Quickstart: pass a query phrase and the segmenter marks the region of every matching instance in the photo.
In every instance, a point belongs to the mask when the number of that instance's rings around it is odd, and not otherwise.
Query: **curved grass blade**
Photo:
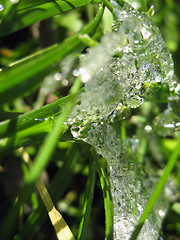
[[[146,220],[150,214],[160,195],[165,185],[170,174],[175,166],[177,160],[179,155],[180,143],[180,137],[173,152],[169,159],[165,169],[160,179],[155,188],[153,193],[148,201],[146,206],[139,220],[138,224],[135,229],[130,239],[130,240],[134,240],[137,239],[138,235],[144,224]]]
[[[37,74],[42,73],[48,67],[53,63],[61,60],[71,52],[75,50],[80,52],[84,49],[84,45],[79,38],[79,35],[86,33],[90,35],[93,35],[99,24],[101,20],[103,14],[104,8],[100,7],[98,12],[96,16],[93,21],[92,21],[77,34],[73,37],[68,39],[61,44],[57,44],[37,53],[27,57],[19,61],[12,64],[8,67],[3,69],[0,73],[0,86],[1,84],[0,93],[0,106],[6,103],[10,102],[14,99],[23,95],[31,90],[34,90],[34,85],[40,84],[43,78],[37,78]]]
[[[92,149],[92,153],[95,161],[100,180],[101,186],[103,193],[104,202],[105,212],[106,225],[105,240],[112,240],[113,238],[113,206],[111,194],[110,183],[109,184],[108,178],[98,155],[94,149]]]
[[[78,94],[79,89],[81,85],[81,81],[80,78],[76,78],[76,79],[73,85],[70,90],[70,94],[75,96],[70,101],[66,101],[65,105],[64,110],[57,118],[55,122],[54,126],[52,130],[47,136],[44,141],[38,153],[30,170],[26,176],[25,177],[24,186],[20,194],[15,206],[9,211],[0,229],[1,233],[1,238],[3,239],[7,239],[11,233],[10,234],[9,229],[13,230],[17,217],[20,208],[23,202],[24,202],[28,199],[30,195],[33,190],[33,187],[35,182],[39,177],[41,173],[46,167],[49,162],[52,155],[56,147],[57,142],[60,138],[62,135],[64,128],[64,123],[67,119],[75,103],[75,98]]]
[[[6,14],[0,26],[0,37],[2,37],[19,30],[28,26],[38,21],[44,20],[60,13],[61,13],[84,6],[90,4],[90,0],[56,0],[58,1],[52,0],[44,1],[40,0],[36,1],[23,1],[21,0],[18,4],[14,5],[13,5],[8,1],[11,8],[10,10],[9,8],[9,14]],[[8,6],[7,7],[5,6],[3,11],[1,12],[5,12]],[[99,0],[99,4],[101,1]],[[13,20],[16,19],[16,21]]]
[[[18,114],[18,116],[13,115],[12,119],[8,119],[4,121],[0,122],[0,154],[5,153],[9,150],[14,149],[20,146],[23,146],[31,142],[41,140],[45,135],[47,133],[52,129],[54,122],[56,118],[61,112],[64,106],[65,101],[74,97],[69,95],[68,96],[58,100],[39,109],[23,114]],[[7,117],[10,113],[6,113]]]
[[[56,144],[60,137],[61,137],[64,130],[64,123],[67,119],[72,110],[73,107],[75,103],[75,100],[77,96],[82,83],[81,82],[80,78],[76,78],[76,79],[73,85],[70,90],[70,95],[74,96],[70,100],[66,101],[64,108],[64,110],[57,118],[54,124],[54,126],[52,130],[48,135],[41,147],[36,158],[35,157],[34,163],[28,175],[26,176],[25,183],[27,185],[34,183],[40,175],[43,170],[47,165],[50,160],[50,158],[54,151],[56,146]]]
[[[78,233],[77,240],[85,240],[87,237],[88,225],[89,223],[91,210],[92,204],[93,195],[95,182],[96,176],[96,167],[95,162],[91,162],[89,172],[89,176],[86,188],[85,198],[84,201],[82,213],[82,217],[79,228]]]
[[[10,11],[12,7],[13,6],[9,0],[4,0],[1,5],[0,16],[0,25],[7,14],[8,16],[8,14]]]
[[[24,114],[17,113],[19,114],[8,112],[2,112],[2,118],[5,114],[8,119],[7,119],[1,122],[0,127],[0,138],[7,137],[15,134],[25,129],[27,129],[43,123],[47,121],[48,122],[49,120],[54,118],[61,113],[63,107],[66,100],[73,97],[73,96],[68,95],[68,96],[46,105],[40,108]]]

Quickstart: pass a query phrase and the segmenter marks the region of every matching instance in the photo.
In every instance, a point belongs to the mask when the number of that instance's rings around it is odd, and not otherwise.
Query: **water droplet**
[[[85,69],[81,68],[79,69],[79,73],[81,77],[82,82],[85,83],[91,79],[91,76]]]
[[[62,80],[62,74],[60,73],[55,73],[54,77],[56,81],[58,81]]]
[[[41,121],[41,122],[45,120],[39,118],[35,118],[35,121]]]
[[[1,3],[0,6],[0,12],[3,11],[4,7]]]
[[[151,36],[151,32],[146,29],[148,28],[142,27],[141,32],[143,36],[144,39],[147,39]]]
[[[85,56],[81,60],[79,72],[80,77],[85,84],[84,92],[80,96],[78,100],[82,103],[75,107],[71,115],[72,122],[74,122],[74,118],[78,115],[78,120],[81,120],[85,122],[108,118],[117,107],[121,106],[122,110],[124,107],[135,108],[141,105],[150,93],[152,90],[156,90],[156,83],[166,83],[170,86],[172,84],[173,70],[173,63],[172,58],[158,29],[145,14],[142,14],[135,10],[126,3],[122,11],[116,4],[115,8],[120,20],[115,22],[116,28],[116,32],[109,33],[103,37],[101,42],[98,46],[91,48]],[[150,89],[151,91],[145,91]]]
[[[145,130],[148,134],[149,133],[152,131],[152,127],[150,125],[146,125],[148,126],[145,126]]]
[[[11,0],[9,1],[13,4],[17,4],[20,0]]]
[[[148,11],[149,16],[154,16],[155,12],[155,9],[153,4]]]
[[[159,213],[160,217],[165,217],[166,211],[160,210],[159,209]]]
[[[114,24],[115,31],[104,36],[99,44],[95,47],[91,48],[87,54],[81,58],[79,74],[84,84],[84,90],[79,97],[75,106],[67,122],[71,125],[71,130],[73,137],[84,141],[95,147],[96,151],[106,159],[109,167],[110,181],[114,207],[114,239],[129,239],[147,202],[148,197],[152,192],[157,180],[153,178],[153,174],[150,173],[149,178],[145,178],[142,170],[135,160],[135,154],[139,144],[139,140],[121,142],[117,133],[109,123],[116,118],[121,119],[124,117],[122,113],[129,109],[139,107],[147,98],[150,90],[154,89],[158,82],[165,83],[170,86],[172,84],[173,70],[173,63],[172,58],[158,29],[145,14],[141,14],[126,3],[122,10],[115,1],[111,1],[119,19]],[[139,239],[156,239],[162,221],[162,217],[158,212],[164,209],[166,210],[165,202],[161,202],[143,227]],[[147,125],[144,130],[149,133],[152,129],[151,125]],[[163,122],[163,128],[165,124],[170,122]],[[137,173],[143,173],[137,176]]]
[[[68,86],[68,82],[69,83],[67,79],[63,79],[62,82],[63,87],[64,86]]]
[[[76,68],[73,72],[73,74],[75,77],[79,76],[79,72]]]
[[[179,132],[180,130],[179,113],[174,109],[170,107],[167,108],[167,109],[156,117],[153,123],[154,123],[154,125],[153,127],[157,133],[159,135],[164,137],[169,136],[173,136]]]

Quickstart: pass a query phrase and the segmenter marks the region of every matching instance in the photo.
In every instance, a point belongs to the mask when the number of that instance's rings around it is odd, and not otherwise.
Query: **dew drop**
[[[85,70],[87,69],[81,68],[79,69],[79,73],[81,77],[82,82],[84,83],[88,82],[91,78],[91,75]]]
[[[45,120],[39,118],[35,118],[35,121],[41,121],[41,122]]]
[[[150,125],[146,125],[148,126],[145,126],[145,130],[148,134],[149,133],[152,131],[152,127]]]
[[[0,6],[0,12],[3,11],[4,7],[1,3]]]
[[[55,80],[58,81],[62,80],[62,74],[60,73],[55,73],[54,76]]]
[[[67,87],[69,83],[67,79],[63,79],[62,81],[62,85],[66,87],[66,85]]]
[[[10,0],[10,1],[13,5],[18,3],[20,0]]]
[[[73,74],[75,77],[79,76],[79,72],[76,68],[74,71],[73,69]]]
[[[153,173],[150,173],[148,178],[145,178],[143,171],[140,170],[135,159],[135,155],[140,141],[136,138],[133,142],[129,140],[122,143],[117,133],[110,124],[117,118],[119,120],[124,118],[123,112],[127,109],[137,108],[146,100],[149,94],[149,90],[154,90],[157,83],[166,84],[170,87],[172,85],[173,71],[173,61],[158,28],[151,21],[146,14],[142,14],[135,10],[127,3],[121,9],[115,0],[110,0],[114,7],[114,11],[117,15],[119,19],[114,22],[114,31],[104,36],[99,44],[88,51],[81,59],[79,71],[79,75],[84,83],[84,90],[80,95],[74,108],[67,122],[71,125],[71,131],[74,138],[82,140],[93,146],[99,154],[103,156],[107,161],[109,172],[114,208],[114,239],[117,240],[123,239],[128,240],[138,222],[138,220],[157,181],[157,177],[154,180]],[[144,225],[139,239],[157,239],[163,216],[157,213],[162,210],[166,211],[165,203],[161,202],[156,208],[151,216]],[[152,127],[148,124],[144,129],[148,133],[152,131]],[[161,122],[164,128],[164,123],[170,124],[170,122]],[[143,173],[137,176],[137,173]]]

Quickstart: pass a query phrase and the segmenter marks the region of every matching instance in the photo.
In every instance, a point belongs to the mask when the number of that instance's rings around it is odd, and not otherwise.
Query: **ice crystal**
[[[101,42],[98,46],[91,48],[81,62],[79,73],[82,80],[85,84],[84,92],[80,96],[72,114],[71,113],[70,124],[77,121],[82,121],[86,123],[90,121],[93,122],[99,119],[105,119],[117,109],[121,111],[125,108],[135,108],[141,105],[147,97],[159,83],[166,83],[172,86],[173,68],[173,62],[170,54],[166,47],[165,43],[158,29],[149,19],[145,14],[141,14],[126,3],[122,11],[117,5],[114,10],[118,16],[119,21],[114,22],[114,31],[104,36]]]
[[[135,228],[139,218],[142,213],[151,194],[157,182],[157,177],[150,171],[144,174],[142,165],[137,161],[136,151],[138,143],[137,139],[133,140],[127,140],[122,143],[116,131],[110,124],[106,123],[98,124],[99,123],[94,123],[89,127],[86,138],[83,139],[95,148],[98,153],[106,159],[109,167],[111,190],[114,208],[114,240],[126,240],[130,239],[131,235]],[[167,199],[173,194],[169,186],[166,186],[166,191],[171,191],[167,194],[163,194],[152,214],[147,220],[138,238],[140,240],[153,240],[157,239],[159,235],[159,231],[163,218],[166,214],[168,201]]]
[[[165,137],[172,137],[176,135],[180,132],[180,114],[179,110],[177,111],[175,111],[175,107],[168,107],[165,111],[161,113],[154,119],[153,124],[154,122],[153,130],[159,135]],[[179,107],[179,102],[175,104]]]
[[[118,240],[123,239],[129,239],[146,204],[148,198],[152,192],[157,180],[153,176],[145,174],[133,154],[135,145],[129,146],[129,142],[122,144],[119,137],[113,128],[110,123],[116,117],[122,119],[125,115],[124,110],[139,107],[151,92],[161,83],[166,84],[171,88],[173,87],[172,76],[173,78],[173,62],[170,54],[160,33],[158,28],[151,22],[147,15],[139,12],[126,3],[122,9],[113,1],[111,1],[118,19],[114,23],[114,31],[104,36],[101,42],[98,46],[91,48],[81,61],[79,70],[76,70],[76,75],[79,75],[84,83],[84,91],[80,95],[76,105],[68,120],[71,125],[71,130],[74,137],[82,140],[95,147],[98,153],[106,159],[109,167],[110,179],[114,208],[114,239]],[[157,239],[161,222],[166,212],[166,201],[160,203],[145,224],[138,239]],[[131,153],[127,150],[131,148]]]

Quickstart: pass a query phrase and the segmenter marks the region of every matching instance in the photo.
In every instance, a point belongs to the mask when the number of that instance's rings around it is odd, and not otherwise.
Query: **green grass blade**
[[[9,0],[5,0],[0,4],[2,5],[2,9],[0,13],[0,25],[7,14],[8,16],[8,14],[13,6]]]
[[[2,22],[0,26],[0,37],[2,37],[19,30],[28,26],[38,21],[40,21],[51,17],[60,13],[65,12],[69,10],[81,7],[90,4],[89,0],[57,0],[58,1],[53,0],[41,1],[43,0],[34,1],[36,0],[31,1],[21,0],[18,4],[14,5],[10,4],[8,5],[12,8],[8,10],[9,12],[10,13],[5,15]],[[3,11],[1,13],[5,12],[8,6],[5,6]],[[99,0],[99,4],[101,1]],[[16,19],[16,21],[13,20]]]
[[[160,195],[165,185],[170,174],[175,166],[177,160],[179,155],[180,143],[180,137],[173,152],[169,159],[169,160],[165,169],[160,179],[155,188],[153,193],[148,201],[148,202],[141,216],[134,232],[132,235],[130,240],[134,240],[137,239],[138,235],[144,224],[146,220],[150,214]]]
[[[43,170],[47,165],[50,160],[50,158],[55,149],[56,145],[57,142],[62,135],[62,134],[64,130],[64,123],[67,119],[72,110],[73,107],[75,103],[75,98],[78,94],[81,85],[81,81],[80,78],[76,78],[76,79],[69,93],[75,97],[67,100],[65,104],[64,109],[60,116],[58,116],[55,122],[54,126],[52,130],[48,135],[41,147],[36,158],[35,159],[32,168],[31,168],[29,173],[26,177],[25,181],[26,185],[34,183],[38,178]]]
[[[44,71],[49,66],[53,63],[62,60],[66,55],[76,49],[77,52],[78,47],[81,47],[81,51],[85,46],[81,42],[78,36],[85,33],[93,35],[99,24],[101,20],[103,14],[104,8],[100,7],[98,12],[96,16],[93,21],[88,24],[80,33],[58,45],[55,45],[37,53],[27,57],[13,64],[9,67],[3,69],[0,73],[0,105],[10,102],[14,99],[23,95],[31,90],[34,90],[34,85],[41,84],[42,78],[33,77]]]
[[[23,130],[27,130],[27,129],[47,122],[49,125],[49,121],[52,121],[55,117],[61,113],[63,106],[64,108],[65,101],[66,101],[74,97],[75,96],[67,95],[69,96],[60,99],[54,102],[53,102],[33,111],[24,114],[16,113],[4,112],[0,113],[10,119],[7,119],[1,122],[0,129],[0,138],[6,137],[14,135]]]
[[[1,226],[1,233],[2,239],[7,239],[10,233],[8,228],[7,230],[7,226],[10,226],[11,231],[12,230],[16,220],[19,209],[23,202],[25,202],[29,197],[33,189],[34,184],[35,182],[39,177],[44,168],[46,167],[55,149],[57,142],[60,138],[62,135],[64,128],[64,123],[67,119],[75,103],[75,97],[78,93],[79,89],[81,85],[81,81],[80,78],[76,78],[76,79],[73,85],[70,90],[70,94],[75,96],[70,100],[66,101],[65,105],[64,110],[57,118],[55,122],[54,126],[52,130],[47,136],[44,141],[36,157],[30,170],[26,176],[25,177],[25,184],[23,189],[19,197],[15,207],[13,207],[7,215],[5,220],[4,221],[3,226]]]
[[[99,157],[93,148],[92,153],[96,162],[96,165],[100,180],[101,186],[103,193],[104,203],[105,211],[106,227],[105,240],[112,240],[113,238],[113,206],[111,194],[110,184],[107,176],[103,166]]]
[[[16,116],[13,115],[12,119],[8,119],[4,121],[1,122],[0,129],[0,153],[6,152],[11,149],[17,148],[19,146],[23,146],[26,144],[36,140],[37,139],[42,139],[42,137],[45,133],[49,132],[52,128],[55,118],[60,114],[66,100],[73,97],[74,96],[68,96],[66,97],[58,100],[39,109],[23,114],[19,114]],[[8,112],[4,115],[9,116]]]
[[[91,162],[89,172],[89,176],[86,188],[85,198],[84,201],[82,213],[82,217],[79,228],[78,233],[77,240],[85,240],[87,237],[88,226],[90,218],[90,215],[92,204],[93,195],[95,182],[96,176],[96,166],[94,162]]]

